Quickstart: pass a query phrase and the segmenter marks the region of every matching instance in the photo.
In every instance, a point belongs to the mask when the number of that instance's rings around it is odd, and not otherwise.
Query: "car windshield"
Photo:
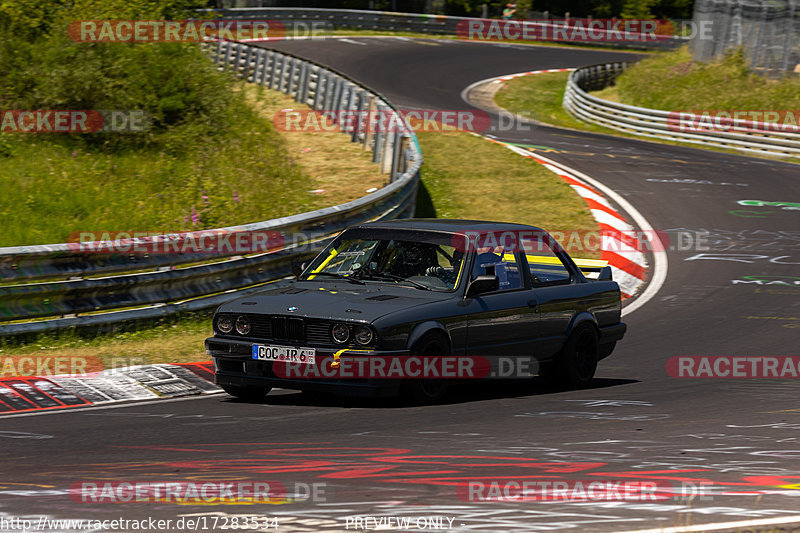
[[[415,231],[396,231],[388,232],[351,230],[341,235],[314,260],[300,279],[317,281],[340,280],[344,277],[351,281],[370,283],[398,284],[423,290],[446,291],[454,290],[459,281],[464,254],[455,248],[450,235]]]

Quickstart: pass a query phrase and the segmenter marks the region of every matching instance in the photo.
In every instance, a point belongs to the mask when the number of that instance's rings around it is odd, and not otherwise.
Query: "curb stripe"
[[[142,400],[217,393],[221,390],[214,383],[213,363],[208,361],[193,363],[140,365],[78,375],[59,375],[43,377],[12,377],[0,379],[0,412],[9,413],[60,409],[114,403],[135,400]]]
[[[522,147],[487,137],[483,137],[491,142],[499,144],[516,153],[537,162],[560,177],[567,183],[583,198],[601,230],[611,230],[611,235],[605,236],[601,241],[601,257],[609,262],[612,269],[613,279],[619,284],[622,295],[626,298],[633,296],[645,283],[649,269],[646,256],[639,251],[639,240],[624,232],[633,232],[634,228],[625,217],[612,207],[606,196],[580,178],[553,164],[540,158]],[[533,74],[546,71],[533,71],[519,75]]]

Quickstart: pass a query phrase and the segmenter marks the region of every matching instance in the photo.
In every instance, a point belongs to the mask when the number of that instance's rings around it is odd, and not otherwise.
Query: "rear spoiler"
[[[611,269],[608,265],[608,261],[604,260],[591,259],[573,258],[574,263],[579,267],[586,278],[591,280],[608,281],[612,281],[612,273]],[[528,262],[532,263],[550,265],[557,265],[561,266],[561,262],[559,258],[554,256],[538,256],[526,255]]]

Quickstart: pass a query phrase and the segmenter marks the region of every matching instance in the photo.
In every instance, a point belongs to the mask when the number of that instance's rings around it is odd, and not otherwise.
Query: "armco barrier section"
[[[436,35],[457,35],[472,23],[498,23],[498,19],[485,19],[429,14],[392,12],[365,10],[313,8],[282,8],[262,7],[260,8],[236,8],[200,10],[205,16],[218,17],[229,19],[256,19],[280,22],[285,28],[288,36],[301,38],[313,36],[321,30],[353,29],[386,32],[406,32]],[[672,38],[641,41],[620,41],[614,40],[593,43],[582,42],[578,44],[596,44],[624,48],[647,49],[663,49],[672,48],[686,42],[687,38],[676,36]],[[550,36],[555,28],[562,28],[566,22],[562,20],[542,21],[515,21],[509,21],[530,27],[530,34],[536,34],[535,27],[546,27]],[[567,39],[547,39],[556,42],[571,42]]]
[[[800,133],[789,131],[776,131],[776,125],[762,122],[714,117],[708,125],[696,118],[682,116],[680,111],[666,111],[633,106],[607,100],[591,95],[589,91],[602,89],[612,84],[626,68],[627,63],[609,63],[576,69],[569,77],[563,101],[564,108],[578,119],[639,136],[731,149],[747,153],[787,157],[800,157]]]
[[[371,122],[352,120],[340,124],[341,131],[373,152],[373,159],[388,176],[388,184],[377,191],[347,203],[287,217],[227,228],[119,241],[87,244],[68,243],[0,248],[0,320],[17,322],[0,325],[0,336],[54,330],[66,327],[88,325],[99,327],[119,322],[157,317],[182,311],[211,308],[237,296],[264,289],[263,284],[289,276],[293,262],[314,256],[325,243],[348,226],[364,222],[412,216],[422,158],[415,135],[385,98],[332,70],[287,54],[238,43],[221,41],[204,45],[221,69],[232,69],[240,78],[284,92],[318,110],[379,111],[368,115]],[[285,244],[272,251],[248,255],[192,253],[125,253],[118,251],[139,246],[163,251],[165,242],[180,250],[211,232],[235,240],[237,235],[271,231]],[[19,322],[42,317],[54,317],[33,322]],[[391,119],[377,120],[381,112]]]

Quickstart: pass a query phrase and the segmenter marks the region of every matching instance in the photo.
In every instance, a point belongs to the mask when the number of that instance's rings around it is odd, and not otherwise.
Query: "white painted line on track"
[[[338,38],[340,39],[336,39],[340,42],[344,42],[350,44],[354,44],[364,46],[368,45],[367,44],[362,42],[353,40],[346,38]]]
[[[748,528],[755,526],[765,526],[783,524],[800,523],[800,515],[789,516],[767,519],[758,519],[739,521],[710,524],[701,524],[690,526],[681,526],[630,531],[624,533],[686,533],[716,531],[725,529]]]

